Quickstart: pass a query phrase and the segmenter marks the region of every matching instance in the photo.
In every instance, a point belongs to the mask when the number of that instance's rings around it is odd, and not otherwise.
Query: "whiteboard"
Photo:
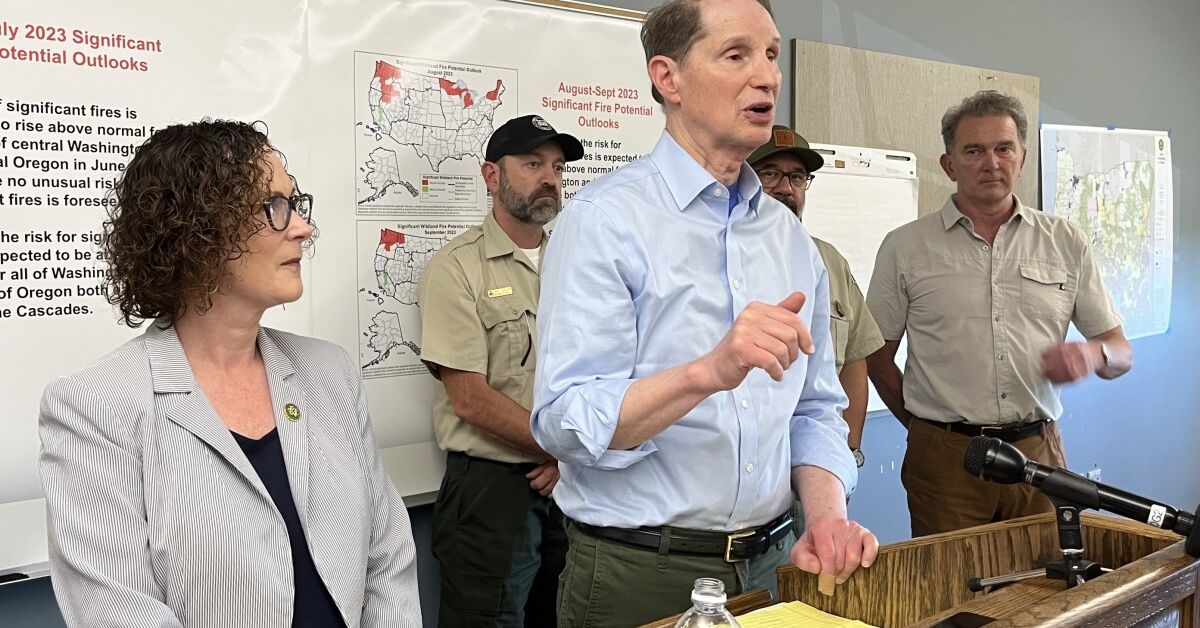
[[[917,218],[919,191],[916,155],[910,152],[814,143],[809,146],[822,155],[826,164],[814,173],[816,177],[807,192],[803,220],[812,235],[830,243],[845,257],[858,284],[865,291],[870,282],[878,249],[884,237],[892,230]],[[874,386],[870,383],[867,411],[887,410]],[[902,340],[902,346],[897,353],[897,359],[902,362],[906,353],[906,342]]]
[[[97,289],[102,281],[91,273],[104,270],[92,243],[105,213],[98,205],[131,152],[154,128],[207,115],[269,122],[272,138],[286,151],[291,169],[301,177],[309,172],[305,112],[280,95],[305,92],[304,41],[296,36],[305,26],[303,5],[281,0],[250,3],[160,3],[138,0],[113,11],[113,5],[80,1],[8,4],[0,24],[6,48],[0,55],[0,80],[6,87],[0,99],[0,197],[0,253],[10,255],[0,266],[0,329],[6,357],[0,367],[0,506],[0,572],[46,561],[44,508],[37,471],[37,414],[41,392],[48,381],[97,359],[138,332],[121,326]],[[303,332],[311,330],[311,295],[299,302],[268,313],[267,325]]]
[[[269,313],[263,324],[333,340],[366,363],[379,357],[363,340],[370,314],[362,290],[375,280],[374,260],[383,228],[444,240],[481,218],[489,200],[479,178],[479,160],[465,143],[447,143],[456,155],[421,166],[423,147],[397,134],[369,130],[376,63],[420,72],[435,88],[479,104],[504,80],[491,114],[495,125],[521,114],[540,113],[558,129],[585,140],[589,156],[568,173],[567,193],[651,148],[663,125],[657,105],[650,99],[638,34],[640,13],[561,0],[538,3],[491,0],[370,1],[347,3],[338,0],[180,3],[131,0],[116,11],[111,3],[64,0],[52,3],[13,3],[0,19],[5,46],[0,53],[0,138],[0,255],[0,324],[8,358],[0,367],[0,505],[0,571],[38,572],[46,559],[44,508],[37,472],[37,406],[47,381],[83,366],[140,332],[121,327],[96,287],[101,280],[54,279],[42,267],[101,273],[92,242],[105,213],[98,204],[122,165],[153,128],[206,116],[267,121],[272,141],[286,154],[289,170],[315,198],[314,216],[320,230],[313,259],[304,266],[305,298]],[[433,440],[429,416],[434,383],[402,343],[364,375],[384,464],[409,504],[425,502],[441,481],[443,457]],[[377,148],[392,151],[399,181],[371,202],[369,155]],[[399,324],[413,320],[416,305],[395,300]],[[79,181],[83,187],[34,187],[35,179]],[[399,202],[409,191],[402,183],[413,186],[418,203]],[[403,329],[407,341],[419,343],[419,328]]]
[[[314,264],[314,335],[336,341],[359,357],[380,443],[395,449],[384,454],[403,495],[428,497],[441,483],[444,458],[433,437],[431,411],[437,384],[419,360],[420,312],[415,293],[420,273],[432,252],[463,230],[481,222],[491,203],[480,175],[482,155],[466,146],[470,133],[457,134],[458,146],[435,133],[414,145],[412,136],[425,123],[413,103],[437,104],[435,127],[470,124],[449,91],[471,100],[476,119],[491,118],[476,139],[509,118],[538,112],[559,131],[573,134],[585,144],[585,158],[567,165],[563,195],[568,197],[592,179],[651,150],[664,124],[660,111],[649,94],[639,38],[639,21],[522,4],[481,1],[463,2],[358,3],[351,10],[342,2],[314,5],[310,18],[310,77],[317,88],[310,102],[312,116],[323,123],[312,128],[308,140],[322,151],[321,162],[337,165],[311,173],[319,188],[329,190],[335,202],[327,205],[319,246],[346,254],[346,264]],[[425,95],[429,85],[442,90],[435,99]]]

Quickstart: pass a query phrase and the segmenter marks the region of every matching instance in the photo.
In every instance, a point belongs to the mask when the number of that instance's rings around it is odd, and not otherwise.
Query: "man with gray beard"
[[[434,511],[432,551],[441,565],[440,626],[554,626],[557,578],[564,564],[567,544],[560,511],[549,497],[559,477],[557,462],[532,439],[529,420],[536,362],[535,327],[540,287],[539,268],[547,237],[544,228],[561,210],[561,188],[565,163],[582,158],[584,151],[576,137],[558,132],[539,115],[527,115],[505,122],[489,139],[481,172],[494,203],[484,222],[452,239],[428,262],[419,289],[422,323],[421,359],[440,382],[432,414],[438,445],[447,453],[446,470]]]

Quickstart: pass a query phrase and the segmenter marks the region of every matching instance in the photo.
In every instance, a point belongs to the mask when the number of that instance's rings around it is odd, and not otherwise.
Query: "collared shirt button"
[[[754,468],[754,467],[753,463],[746,463],[745,468],[747,473],[752,473]]]
[[[740,280],[735,279],[732,283],[732,287],[736,290],[740,289],[741,288],[741,284]]]
[[[725,194],[724,193],[723,189],[719,186],[714,189],[713,195],[717,197],[721,197]]]
[[[986,251],[990,250],[990,246],[985,244],[982,248],[985,252]]]
[[[748,409],[750,405],[748,401],[744,399],[740,401],[741,405],[744,409]]]
[[[1006,393],[1001,393],[1001,396],[1000,394],[1001,399],[1006,399],[1007,397],[1007,393],[1005,392]]]
[[[996,322],[1000,322],[1001,317],[998,315],[997,314],[994,318],[995,323]]]
[[[1004,355],[1002,354],[998,354],[997,357],[997,359],[1003,361],[1004,359]]]

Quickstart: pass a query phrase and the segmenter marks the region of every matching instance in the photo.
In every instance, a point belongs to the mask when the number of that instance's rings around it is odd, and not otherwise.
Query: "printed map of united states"
[[[374,261],[374,271],[378,290],[367,291],[381,308],[371,318],[370,324],[363,335],[367,347],[374,353],[374,357],[363,366],[364,370],[382,364],[398,347],[406,347],[415,355],[419,355],[421,349],[412,338],[406,336],[402,325],[403,309],[395,305],[414,306],[418,305],[417,290],[421,276],[428,261],[448,240],[441,238],[418,237],[385,227],[380,233]],[[391,304],[388,299],[396,301]]]
[[[436,238],[417,237],[389,229],[382,229],[375,255],[375,274],[380,293],[405,305],[417,305],[417,287],[427,262],[447,240]]]
[[[502,80],[497,79],[495,88],[482,95],[463,82],[413,72],[382,61],[377,61],[374,75],[370,83],[368,98],[374,129],[378,133],[391,138],[399,144],[412,147],[418,156],[426,160],[435,172],[439,171],[440,164],[448,159],[459,160],[472,155],[482,161],[486,142],[494,128],[493,119],[505,87]]]

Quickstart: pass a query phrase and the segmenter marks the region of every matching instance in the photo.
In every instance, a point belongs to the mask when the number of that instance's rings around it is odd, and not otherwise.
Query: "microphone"
[[[1086,478],[1065,469],[1050,467],[1030,460],[1014,446],[995,437],[975,436],[969,442],[964,458],[964,467],[968,473],[984,480],[1002,484],[1025,483],[1037,488],[1047,495],[1080,507],[1107,511],[1188,537],[1187,552],[1194,556],[1200,555],[1200,526],[1196,526],[1196,515]]]

